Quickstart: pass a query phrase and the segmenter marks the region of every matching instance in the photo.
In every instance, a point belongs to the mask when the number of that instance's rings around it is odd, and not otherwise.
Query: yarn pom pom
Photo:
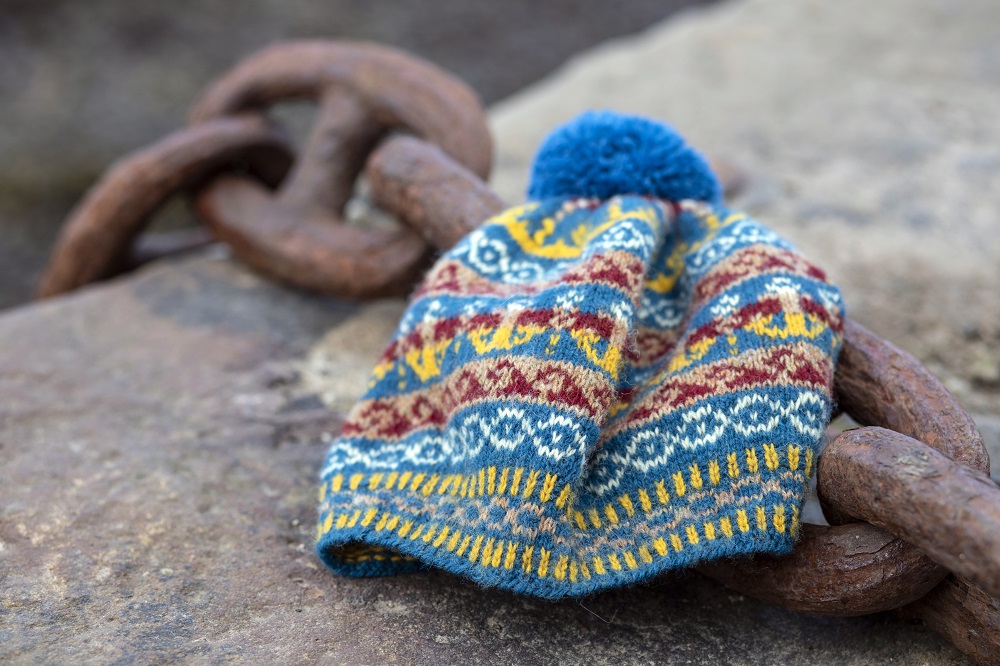
[[[553,197],[591,197],[606,199],[619,194],[640,194],[673,201],[688,199],[717,202],[721,199],[721,187],[705,158],[689,146],[675,130],[667,125],[644,117],[606,111],[586,112],[552,132],[543,142],[533,163],[528,195],[532,200]]]

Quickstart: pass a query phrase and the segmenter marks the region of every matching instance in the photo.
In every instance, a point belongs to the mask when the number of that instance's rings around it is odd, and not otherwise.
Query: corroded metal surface
[[[300,287],[325,294],[358,297],[405,293],[426,266],[427,244],[410,227],[398,226],[387,230],[344,225],[341,215],[353,189],[354,180],[382,130],[365,108],[354,99],[328,96],[318,115],[317,124],[305,153],[301,156],[288,180],[274,195],[244,176],[222,175],[195,196],[196,212],[218,238],[227,243],[239,258],[262,273]],[[319,152],[318,158],[309,154]]]
[[[984,665],[992,665],[1000,662],[1000,599],[993,597],[960,576],[951,575],[926,596],[899,611],[900,615],[921,620],[977,662]]]
[[[919,599],[941,581],[947,573],[919,551],[885,531],[862,522],[834,527],[802,524],[800,539],[792,553],[784,557],[764,556],[718,561],[697,566],[698,571],[739,592],[804,613],[834,616],[857,616],[889,610]]]
[[[824,502],[837,508],[840,515],[868,522],[898,535],[950,570],[969,579],[990,594],[1000,597],[1000,488],[985,474],[953,460],[918,441],[890,430],[868,427],[844,432],[832,441],[823,452],[817,472],[822,482],[820,489]]]
[[[368,164],[367,173],[375,202],[416,229],[434,246],[440,249],[450,248],[484,221],[505,208],[504,202],[476,175],[458,164],[435,146],[411,137],[396,137],[385,142],[374,152]]]
[[[191,122],[197,124],[213,118],[266,107],[280,101],[295,99],[315,99],[326,91],[342,93],[363,101],[379,123],[390,128],[406,128],[438,146],[484,180],[490,173],[492,142],[481,105],[474,92],[460,80],[422,59],[386,46],[357,42],[316,40],[280,43],[245,59],[235,68],[212,84],[192,110]]]
[[[437,249],[448,249],[487,219],[507,207],[503,200],[473,172],[465,168],[444,152],[429,143],[410,137],[396,137],[383,142],[372,155],[367,165],[366,174],[371,182],[373,199],[379,205],[416,229]],[[744,185],[745,175],[722,159],[714,158],[711,163],[727,194],[737,191]]]
[[[982,437],[968,413],[935,376],[930,373],[915,357],[873,334],[849,319],[845,324],[845,339],[851,343],[845,346],[838,360],[835,382],[835,394],[838,405],[860,424],[885,427],[921,441],[956,461],[988,474],[990,462]]]
[[[374,228],[345,224],[342,215],[369,154],[390,131],[407,130],[434,144],[480,179],[489,174],[492,146],[485,113],[473,92],[462,82],[429,63],[387,47],[351,42],[304,41],[279,44],[250,57],[210,86],[192,113],[192,126],[124,159],[110,170],[67,223],[38,291],[42,297],[57,295],[111,275],[130,264],[128,251],[150,215],[170,196],[180,190],[195,191],[195,208],[217,238],[229,244],[237,256],[263,273],[304,289],[345,297],[370,297],[405,293],[428,265],[431,248],[412,227]],[[290,148],[286,138],[259,115],[265,107],[284,100],[310,98],[320,104],[315,126],[288,177]],[[236,173],[243,167],[262,177],[263,183]],[[212,179],[225,166],[232,172]]]
[[[68,292],[94,281],[109,277],[128,264],[130,249],[152,214],[170,197],[179,192],[203,184],[221,170],[248,170],[271,186],[277,184],[289,169],[292,147],[283,132],[260,117],[250,116],[234,116],[214,120],[194,128],[176,132],[156,143],[117,162],[88,193],[66,222],[39,285],[38,294],[44,298]]]
[[[240,258],[260,271],[294,285],[327,294],[351,297],[365,297],[405,293],[426,267],[430,247],[411,228],[375,229],[344,225],[340,217],[371,149],[391,129],[405,129],[436,145],[481,178],[489,173],[492,146],[484,112],[472,91],[455,78],[428,63],[385,47],[367,44],[308,41],[277,45],[252,56],[212,85],[192,111],[193,124],[295,98],[314,98],[321,104],[314,129],[290,177],[274,196],[248,179],[226,177],[207,187],[197,197],[197,212]]]

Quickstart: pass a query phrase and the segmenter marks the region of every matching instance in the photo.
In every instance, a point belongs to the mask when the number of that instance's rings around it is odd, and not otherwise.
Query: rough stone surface
[[[1000,416],[1000,204],[1000,45],[1000,4],[992,0],[856,0],[783,2],[779,0],[747,0],[685,13],[632,39],[621,40],[582,55],[563,70],[492,109],[499,150],[496,186],[510,201],[520,200],[528,163],[543,134],[586,108],[610,108],[665,118],[703,150],[725,157],[749,174],[748,188],[734,203],[786,235],[826,269],[844,289],[849,312],[856,320],[919,357],[973,412]]]
[[[226,259],[200,258],[148,270],[132,278],[0,315],[0,663],[162,663],[167,662],[485,664],[609,664],[642,663],[731,664],[964,664],[965,658],[926,629],[885,615],[853,619],[825,619],[796,615],[727,591],[695,574],[575,601],[549,602],[476,587],[448,574],[432,571],[403,577],[360,580],[338,578],[326,570],[311,551],[316,501],[314,480],[326,447],[321,441],[339,426],[344,412],[322,404],[347,405],[361,392],[369,368],[394,327],[402,303],[389,301],[360,306],[307,297],[262,281]]]

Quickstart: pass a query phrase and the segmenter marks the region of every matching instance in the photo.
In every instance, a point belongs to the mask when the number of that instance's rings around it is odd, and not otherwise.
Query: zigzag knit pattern
[[[413,298],[395,336],[376,366],[368,389],[330,449],[321,477],[317,552],[334,571],[353,576],[388,574],[430,565],[463,575],[480,583],[544,597],[578,596],[647,579],[661,572],[719,557],[790,551],[799,529],[799,512],[818,443],[830,416],[834,361],[840,348],[843,312],[840,292],[784,240],[747,216],[713,204],[688,200],[672,203],[650,197],[620,196],[606,200],[554,198],[508,210],[486,223],[439,260]]]

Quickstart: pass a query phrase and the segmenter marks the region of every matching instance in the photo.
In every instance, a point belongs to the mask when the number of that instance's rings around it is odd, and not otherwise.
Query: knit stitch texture
[[[395,336],[375,367],[368,389],[330,449],[321,477],[317,552],[334,571],[351,576],[383,575],[431,565],[482,583],[543,597],[578,596],[647,579],[661,572],[720,557],[790,551],[798,534],[800,509],[818,443],[830,416],[834,361],[841,345],[841,294],[787,242],[746,215],[703,201],[677,201],[628,194],[607,199],[551,197],[505,211],[465,238],[437,262],[415,294]]]

